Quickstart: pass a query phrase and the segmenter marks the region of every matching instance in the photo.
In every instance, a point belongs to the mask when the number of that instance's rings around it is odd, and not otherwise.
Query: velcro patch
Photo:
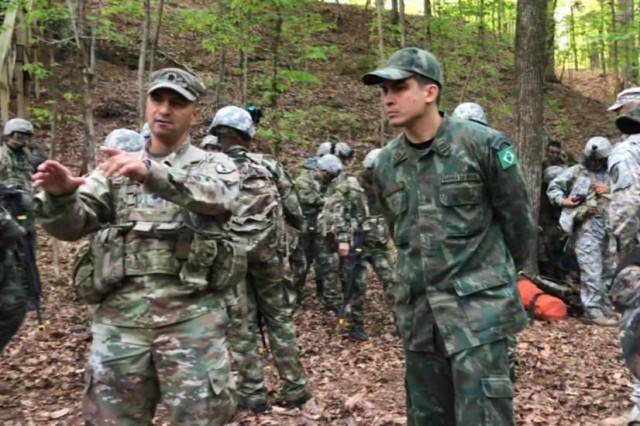
[[[514,146],[510,146],[498,152],[498,156],[502,169],[505,170],[517,164],[517,158],[515,152]]]

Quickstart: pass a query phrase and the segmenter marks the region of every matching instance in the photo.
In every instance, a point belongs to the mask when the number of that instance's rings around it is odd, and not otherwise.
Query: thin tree
[[[615,84],[615,91],[618,92],[623,88],[620,77],[619,56],[619,46],[618,42],[617,37],[613,37],[611,47],[611,60],[613,69]],[[611,33],[616,33],[618,25],[617,24],[617,17],[615,4],[614,0],[609,0],[610,11],[611,21]]]
[[[431,44],[431,24],[430,26],[432,15],[431,4],[431,0],[425,0],[423,5],[424,9],[424,36],[425,44],[428,48]]]
[[[155,71],[155,59],[157,52],[162,25],[163,8],[164,4],[164,0],[158,0],[156,12],[156,18],[151,44],[149,51],[149,71],[151,72]]]
[[[148,42],[149,38],[151,19],[151,0],[144,0],[143,4],[144,18],[143,17],[141,44],[138,67],[138,111],[139,127],[144,123],[144,115],[146,95],[145,84],[145,79],[147,67]]]
[[[405,0],[398,0],[399,17],[400,37],[401,37],[400,42],[402,48],[406,47],[406,29],[405,6]]]
[[[92,95],[95,70],[96,36],[96,28],[100,11],[100,5],[96,4],[91,12],[90,7],[84,0],[67,0],[74,37],[83,68],[83,86],[82,99],[84,136],[85,134],[84,155],[81,172],[83,174],[94,169],[96,164],[95,151],[95,132],[93,114],[93,102]]]
[[[516,113],[516,141],[520,163],[528,191],[531,208],[536,223],[539,209],[543,142],[543,134],[540,130],[543,126],[543,106],[545,54],[545,24],[547,15],[546,0],[518,1],[517,8],[516,37],[516,74],[517,90]],[[527,271],[537,272],[537,250],[531,250],[530,256],[525,267]]]
[[[547,13],[546,41],[545,45],[546,49],[545,62],[545,81],[550,82],[557,82],[559,81],[555,73],[555,33],[556,29],[555,12],[557,5],[557,0],[548,0]]]
[[[377,20],[378,36],[379,60],[380,64],[383,64],[385,60],[384,45],[384,35],[383,16],[384,0],[376,0],[376,16]],[[385,115],[383,105],[381,101],[380,108],[380,143],[382,147],[385,143]]]

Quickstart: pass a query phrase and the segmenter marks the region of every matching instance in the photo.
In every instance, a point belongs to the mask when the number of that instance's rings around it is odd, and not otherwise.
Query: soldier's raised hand
[[[148,174],[148,169],[144,162],[138,153],[130,153],[113,148],[101,147],[101,151],[108,157],[98,167],[107,178],[112,178],[127,177],[138,182],[143,182]]]
[[[39,165],[35,174],[32,175],[32,180],[34,187],[39,188],[51,195],[64,195],[73,193],[77,188],[85,182],[84,177],[75,177],[69,169],[57,161],[53,160],[47,160]]]

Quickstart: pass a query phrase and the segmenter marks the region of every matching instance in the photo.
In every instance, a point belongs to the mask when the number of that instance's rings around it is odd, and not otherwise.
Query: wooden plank
[[[12,45],[13,33],[17,15],[18,9],[14,4],[7,9],[4,21],[3,26],[4,31],[0,35],[0,64],[4,63],[8,58],[10,58],[9,54],[11,50]]]
[[[6,62],[0,64],[0,118],[3,124],[9,120],[9,104],[10,98],[8,72],[8,66]]]
[[[25,73],[23,67],[26,62],[27,36],[28,37],[24,11],[20,8],[17,15],[15,33],[16,31],[16,42],[15,47],[16,53],[16,57],[14,77],[17,103],[17,117],[28,118],[28,92],[26,89]]]

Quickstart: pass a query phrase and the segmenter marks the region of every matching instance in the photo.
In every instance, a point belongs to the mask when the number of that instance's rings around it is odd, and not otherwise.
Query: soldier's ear
[[[195,107],[192,112],[191,116],[191,120],[190,125],[192,126],[196,124],[197,124],[198,121],[200,116],[200,109],[199,107]]]

